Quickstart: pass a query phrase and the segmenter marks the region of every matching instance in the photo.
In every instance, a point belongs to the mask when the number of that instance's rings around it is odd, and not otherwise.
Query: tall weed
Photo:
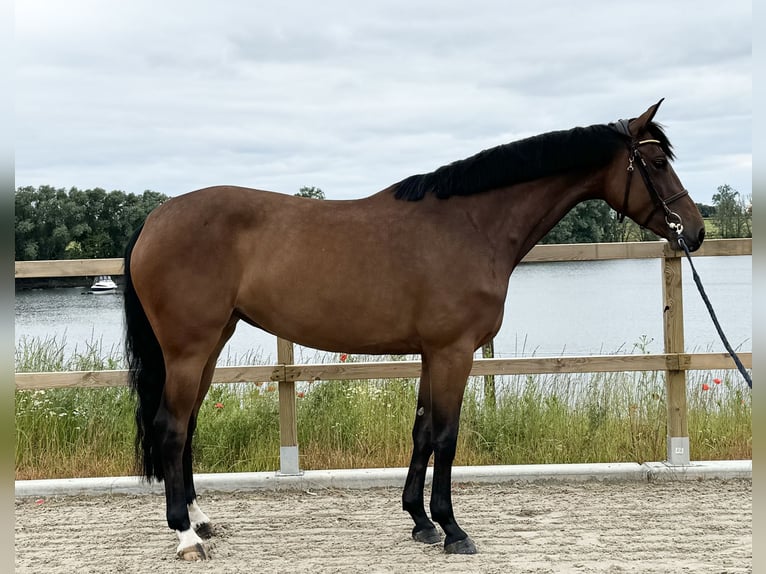
[[[494,408],[484,402],[482,379],[471,379],[465,391],[456,465],[606,462],[664,460],[667,410],[663,372],[495,376],[496,402]],[[64,389],[16,392],[16,478],[134,475],[134,398],[126,387],[98,389]],[[408,466],[417,394],[417,380],[396,379],[384,381],[334,381],[297,384],[298,441],[301,469],[392,467]],[[243,383],[213,385],[202,407],[195,436],[195,471],[200,472],[272,471],[279,468],[278,392],[275,384]],[[687,385],[689,434],[692,460],[743,459],[752,458],[751,395],[734,371],[688,372]],[[65,361],[62,340],[25,340],[16,349],[16,371],[97,370],[123,367],[123,358],[92,343]],[[226,361],[236,365],[237,357]]]

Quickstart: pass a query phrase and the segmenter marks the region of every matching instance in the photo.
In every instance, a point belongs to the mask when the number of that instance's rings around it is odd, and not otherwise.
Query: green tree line
[[[15,260],[30,260],[121,257],[128,237],[144,220],[149,213],[169,197],[164,194],[148,190],[139,195],[116,190],[108,192],[101,188],[82,190],[74,187],[69,190],[48,186],[18,188],[15,193]],[[541,243],[584,243],[655,240],[656,236],[629,220],[619,223],[613,210],[603,201],[593,200],[576,205],[543,239]],[[743,197],[729,185],[721,185],[713,197],[713,206],[696,204],[707,221],[709,238],[752,237],[752,206],[749,198]],[[319,187],[303,187],[294,195],[322,200],[326,196]]]
[[[627,218],[622,224],[617,221],[615,212],[603,201],[594,200],[580,203],[572,210],[542,239],[540,243],[580,243],[603,242],[640,241],[656,240],[657,236]],[[743,196],[729,185],[721,185],[712,198],[712,205],[696,204],[706,223],[706,238],[731,238],[752,237],[752,198]]]
[[[165,195],[151,190],[139,195],[116,190],[108,192],[100,188],[82,190],[74,187],[69,190],[48,186],[18,188],[15,193],[15,260],[54,260],[84,258],[109,258],[122,256],[126,242],[131,234],[144,220],[150,211],[169,198]]]

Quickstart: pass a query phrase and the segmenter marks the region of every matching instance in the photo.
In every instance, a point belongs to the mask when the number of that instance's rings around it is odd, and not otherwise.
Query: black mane
[[[484,150],[473,156],[441,167],[430,173],[413,175],[396,184],[393,189],[396,198],[412,201],[422,200],[429,191],[441,199],[457,195],[469,195],[562,173],[576,169],[595,169],[608,163],[619,149],[624,149],[629,140],[611,124],[600,124],[587,127],[578,127],[568,130],[550,132]],[[653,138],[657,139],[668,157],[673,160],[672,148],[660,124],[650,123],[648,130]]]

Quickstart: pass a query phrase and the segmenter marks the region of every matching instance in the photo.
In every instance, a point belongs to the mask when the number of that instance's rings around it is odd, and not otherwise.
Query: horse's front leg
[[[430,366],[432,409],[432,427],[434,458],[433,480],[430,507],[432,519],[439,523],[445,533],[444,549],[447,553],[472,554],[477,552],[474,543],[460,527],[455,520],[451,498],[451,472],[456,450],[459,427],[459,421],[464,391],[473,360],[473,352],[453,349],[435,353],[429,360]]]
[[[413,441],[413,451],[402,498],[403,504],[403,509],[409,513],[415,523],[412,534],[414,540],[428,544],[435,544],[441,541],[441,537],[438,531],[426,513],[424,503],[424,486],[428,462],[433,451],[431,425],[431,395],[429,375],[427,362],[423,359],[416,412],[412,435]]]

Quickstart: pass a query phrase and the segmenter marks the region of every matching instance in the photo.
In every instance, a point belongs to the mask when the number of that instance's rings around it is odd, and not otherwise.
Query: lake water
[[[641,340],[647,342],[646,351],[658,353],[663,351],[661,263],[659,259],[521,264],[511,277],[503,325],[495,341],[495,355],[499,357],[604,354],[632,351]],[[15,339],[55,337],[66,344],[66,355],[85,350],[88,344],[98,343],[105,352],[122,353],[122,294],[86,295],[84,287],[17,292],[15,298]],[[752,258],[748,256],[730,257],[698,257],[695,264],[724,331],[735,350],[752,351]],[[725,352],[693,281],[688,262],[683,261],[685,343],[687,352]],[[276,338],[241,322],[218,362],[236,365],[243,357],[256,356],[267,363],[276,360]],[[337,357],[297,346],[295,362],[337,361]]]

